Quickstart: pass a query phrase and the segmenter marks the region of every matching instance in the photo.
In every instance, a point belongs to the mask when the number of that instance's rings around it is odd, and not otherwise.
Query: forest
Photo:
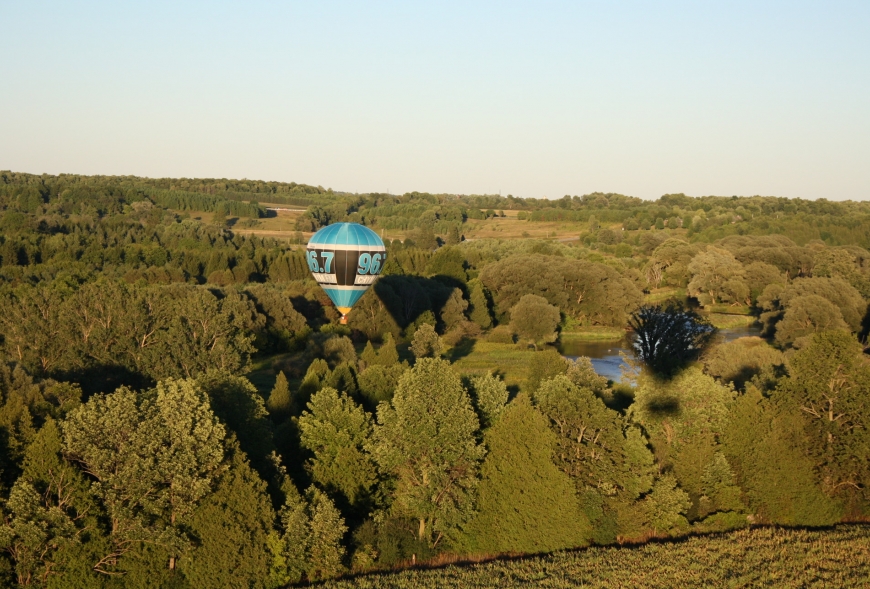
[[[870,313],[870,202],[670,194],[651,202],[609,192],[547,200],[494,195],[354,194],[300,184],[242,180],[36,175],[0,171],[0,585],[15,587],[215,587],[274,588],[439,562],[537,554],[585,547],[601,552],[623,544],[729,532],[744,543],[758,526],[809,528],[867,522],[870,517]],[[383,235],[389,256],[381,275],[341,325],[334,305],[309,274],[303,246],[314,230],[342,221],[363,223]],[[620,382],[597,375],[590,358],[565,359],[559,342],[602,335],[634,341]],[[760,325],[760,335],[726,341],[716,333],[731,320]],[[283,236],[263,229],[278,214],[292,215]],[[866,526],[841,533],[850,542],[868,542]]]

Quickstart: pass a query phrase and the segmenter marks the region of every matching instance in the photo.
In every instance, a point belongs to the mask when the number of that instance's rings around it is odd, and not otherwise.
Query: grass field
[[[770,587],[777,588],[870,587],[870,526],[845,525],[829,530],[798,530],[767,528],[747,529],[724,534],[619,547],[602,547],[513,560],[500,560],[470,565],[452,565],[436,569],[418,569],[392,573],[373,574],[321,584],[324,589],[375,589],[389,588],[437,589],[498,587],[585,588],[729,588]]]
[[[495,371],[503,378],[508,387],[523,387],[528,377],[528,365],[534,351],[521,348],[515,344],[505,344],[488,342],[477,340],[469,344],[469,349],[464,349],[460,346],[446,351],[445,356],[451,360],[456,371],[461,374],[476,376]]]

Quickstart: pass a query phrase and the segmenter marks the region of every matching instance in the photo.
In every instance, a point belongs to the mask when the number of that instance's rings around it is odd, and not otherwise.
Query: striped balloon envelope
[[[387,258],[387,252],[382,240],[373,230],[356,223],[337,223],[323,228],[316,232],[308,242],[306,255],[308,264],[313,276],[325,291],[342,315],[342,323],[346,323],[346,315],[365,292],[377,279]]]

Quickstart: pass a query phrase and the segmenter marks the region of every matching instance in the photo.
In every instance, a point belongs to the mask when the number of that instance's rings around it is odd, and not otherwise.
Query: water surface
[[[620,353],[623,352],[631,356],[631,334],[622,339],[614,341],[593,341],[571,340],[558,343],[557,349],[564,357],[573,360],[581,356],[589,357],[597,373],[613,381],[619,381],[622,375],[623,363]],[[761,326],[757,324],[747,326],[742,326],[719,330],[717,340],[721,342],[728,342],[743,337],[761,335]]]

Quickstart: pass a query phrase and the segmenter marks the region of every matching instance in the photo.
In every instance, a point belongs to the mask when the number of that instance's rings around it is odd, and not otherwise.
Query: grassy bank
[[[637,588],[705,587],[710,588],[776,587],[784,588],[865,586],[870,576],[870,526],[851,525],[825,530],[803,530],[764,528],[670,541],[652,542],[638,546],[602,547],[513,560],[501,560],[473,565],[453,565],[431,570],[411,570],[395,573],[375,574],[325,583],[324,589],[364,589],[385,588],[444,589],[474,587],[531,587],[554,588],[580,587],[605,589],[630,587]]]
[[[622,339],[626,336],[626,331],[620,328],[596,326],[597,327],[590,327],[573,329],[560,332],[559,336],[561,340],[582,341],[617,341]]]

